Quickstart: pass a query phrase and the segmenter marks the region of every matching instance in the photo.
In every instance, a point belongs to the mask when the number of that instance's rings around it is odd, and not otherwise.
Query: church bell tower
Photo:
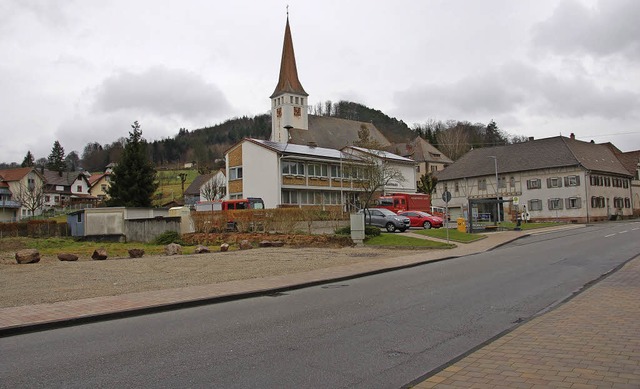
[[[270,97],[271,101],[272,129],[270,141],[285,143],[289,142],[289,131],[291,128],[308,130],[308,116],[307,112],[308,102],[308,96],[301,84],[298,77],[295,57],[288,16],[287,17],[278,83],[274,91]]]

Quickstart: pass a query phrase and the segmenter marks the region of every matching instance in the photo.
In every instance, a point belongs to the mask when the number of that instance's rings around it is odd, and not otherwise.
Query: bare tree
[[[29,185],[20,184],[18,191],[14,196],[17,201],[20,202],[21,206],[27,209],[30,215],[34,216],[37,210],[43,207],[45,201],[45,197],[44,184],[42,185],[29,184]]]
[[[343,165],[343,177],[355,180],[357,186],[361,189],[359,195],[360,201],[365,210],[377,194],[383,192],[385,187],[393,182],[400,183],[406,180],[398,168],[388,161],[384,156],[384,152],[378,150],[368,149],[357,150],[355,149],[346,149],[346,152],[352,156]]]
[[[205,183],[201,189],[201,194],[202,200],[207,201],[211,201],[222,198],[226,195],[226,186],[223,180],[220,177],[216,176],[214,178]]]
[[[458,159],[470,149],[469,134],[465,129],[459,126],[455,126],[443,131],[439,131],[436,136],[439,150],[444,154],[448,156],[454,161]]]

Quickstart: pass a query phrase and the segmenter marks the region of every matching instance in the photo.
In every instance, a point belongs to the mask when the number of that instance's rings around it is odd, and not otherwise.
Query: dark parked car
[[[443,219],[425,212],[419,211],[405,211],[398,214],[410,218],[410,227],[421,227],[426,229],[435,228],[439,228],[443,226]]]
[[[394,232],[398,229],[402,233],[410,227],[410,219],[404,216],[400,216],[389,210],[384,208],[367,208],[365,215],[365,222],[367,225],[371,225],[386,229],[389,232]],[[363,213],[365,211],[360,209],[359,213]]]

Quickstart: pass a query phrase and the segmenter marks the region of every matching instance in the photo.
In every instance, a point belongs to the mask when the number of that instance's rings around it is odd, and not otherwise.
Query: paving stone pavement
[[[451,388],[567,388],[578,389],[625,388],[640,389],[640,257],[636,257],[619,270],[593,285],[572,299],[550,311],[538,316],[411,387],[417,389],[436,388],[440,389]]]

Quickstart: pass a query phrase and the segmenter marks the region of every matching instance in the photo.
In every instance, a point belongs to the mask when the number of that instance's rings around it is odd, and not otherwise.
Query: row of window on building
[[[565,186],[566,187],[571,187],[580,186],[580,176],[574,175],[562,177],[550,177],[546,179],[547,188],[557,188]],[[536,178],[527,180],[527,189],[542,189],[542,180],[539,178]]]
[[[307,163],[286,161],[282,163],[282,175],[289,176],[305,176],[305,170],[308,177],[327,178],[330,176],[331,178],[364,179],[365,177],[365,168],[357,166],[350,166],[330,165],[318,163]]]
[[[297,104],[304,105],[305,103],[305,97],[289,96],[289,104]],[[281,96],[283,97],[278,97],[277,99],[273,100],[273,106],[285,104],[286,101],[285,96]]]
[[[343,204],[341,192],[337,191],[312,191],[290,190],[282,190],[282,198],[281,200],[282,204],[311,205],[338,205]]]
[[[620,188],[629,188],[629,180],[623,178],[603,176],[595,175],[590,175],[590,182],[591,186],[617,187]]]
[[[582,208],[582,201],[580,197],[572,197],[564,199],[558,198],[552,198],[547,200],[547,210],[578,209]],[[627,208],[631,208],[631,198],[614,197],[613,202],[613,207],[617,209]],[[607,206],[605,197],[601,196],[593,196],[591,199],[591,208],[604,208]],[[528,201],[528,209],[531,211],[543,211],[543,201],[539,199],[533,199]]]

